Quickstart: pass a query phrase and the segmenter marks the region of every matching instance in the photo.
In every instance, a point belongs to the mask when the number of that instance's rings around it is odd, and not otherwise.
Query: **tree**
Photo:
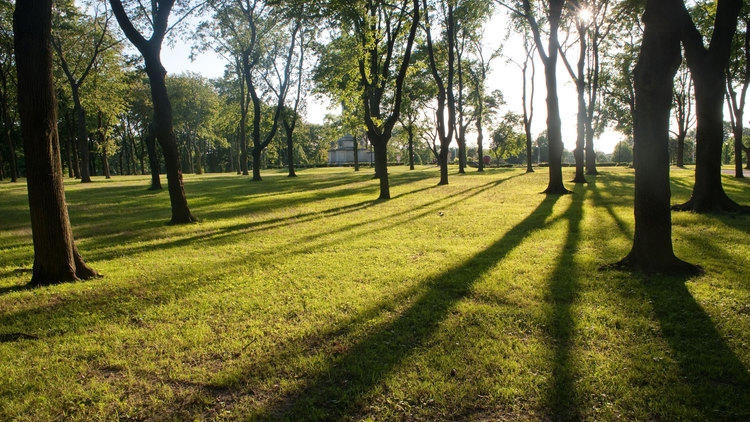
[[[170,198],[172,215],[171,224],[181,224],[192,223],[197,221],[190,211],[187,202],[184,190],[181,165],[173,125],[172,109],[166,87],[166,71],[162,65],[160,55],[161,47],[167,33],[198,6],[185,5],[186,10],[173,26],[168,26],[168,19],[176,0],[153,0],[150,13],[138,8],[140,2],[132,7],[134,15],[151,24],[152,32],[151,38],[147,39],[135,28],[121,0],[110,0],[113,12],[124,33],[133,45],[137,48],[144,60],[146,73],[149,79],[154,110],[154,133],[161,147],[167,172],[168,188]]]
[[[358,76],[357,85],[360,90],[367,136],[374,149],[375,173],[380,182],[380,199],[390,199],[390,190],[387,167],[387,146],[400,115],[404,82],[406,78],[420,17],[419,0],[402,0],[399,7],[393,9],[391,3],[380,0],[368,0],[361,2],[338,4],[333,11],[341,23],[352,28],[353,38],[357,43],[357,66]],[[383,109],[390,103],[389,111]]]
[[[732,45],[742,0],[718,0],[713,26],[713,30],[708,48],[704,47],[703,36],[682,2],[674,11],[675,19],[679,20],[681,27],[681,35],[687,63],[694,83],[696,107],[696,138],[697,142],[696,157],[695,183],[690,200],[686,203],[674,206],[674,210],[701,212],[750,212],[750,207],[741,206],[729,198],[724,191],[721,181],[721,156],[724,139],[723,132],[723,109],[726,86],[726,70],[730,58]]]
[[[76,249],[69,220],[63,185],[57,126],[57,106],[52,75],[51,23],[52,7],[51,0],[36,1],[18,0],[14,14],[15,53],[18,85],[18,104],[27,170],[27,180],[34,252],[34,261],[31,285],[41,285],[96,277],[98,273],[86,265]]]
[[[12,87],[14,78],[13,72],[15,68],[13,53],[13,43],[12,20],[13,6],[8,0],[2,0],[0,3],[0,118],[2,125],[2,137],[8,147],[9,153],[8,159],[10,172],[9,175],[11,182],[16,182],[19,175],[17,166],[18,160],[16,153],[16,148],[12,133],[13,122],[11,116]],[[2,160],[0,157],[0,180],[2,177]]]
[[[531,0],[522,0],[520,8],[508,2],[498,0],[498,3],[508,8],[515,16],[526,20],[532,32],[537,52],[544,66],[547,91],[547,134],[549,141],[549,181],[548,186],[544,193],[549,194],[567,194],[571,192],[564,187],[562,176],[562,159],[563,147],[557,87],[557,61],[559,49],[558,32],[565,0],[549,0],[543,7],[543,13],[546,17],[548,28],[548,44],[546,50],[542,40],[542,28],[537,17],[541,12],[532,8]]]
[[[671,131],[675,135],[676,143],[675,159],[677,167],[684,167],[684,161],[685,139],[688,132],[694,123],[694,119],[692,107],[693,102],[692,87],[692,83],[688,69],[684,66],[680,66],[677,77],[677,81],[674,92],[674,115],[677,131]]]
[[[523,124],[523,117],[513,112],[507,112],[500,121],[498,126],[492,134],[492,141],[490,147],[497,160],[518,156],[522,153],[525,147],[526,140],[525,133],[517,131],[517,128]]]
[[[473,104],[473,119],[477,134],[477,140],[478,172],[484,172],[484,135],[483,126],[491,121],[498,107],[503,102],[501,96],[489,96],[485,95],[486,78],[490,67],[490,63],[494,55],[486,60],[484,56],[480,36],[480,39],[474,41],[474,52],[477,58],[477,63],[469,68],[471,91],[469,97],[469,102]]]
[[[446,44],[447,64],[447,74],[445,83],[438,67],[436,57],[436,49],[432,39],[432,29],[430,21],[430,15],[426,0],[423,0],[425,19],[425,28],[429,63],[432,75],[437,86],[436,134],[440,142],[440,150],[437,154],[441,177],[438,185],[448,185],[448,159],[450,143],[454,135],[456,118],[454,93],[453,89],[455,54],[454,18],[453,3],[449,0],[445,6],[446,11],[444,20]],[[447,121],[445,114],[446,105],[448,112]]]
[[[286,108],[282,114],[282,124],[285,132],[286,142],[286,149],[288,172],[288,177],[296,177],[294,166],[294,132],[300,117],[301,102],[303,101],[303,93],[305,86],[304,82],[305,80],[304,71],[305,53],[314,37],[312,32],[309,37],[305,37],[305,32],[303,28],[300,34],[297,72],[295,76],[297,84],[295,89],[296,93],[294,104],[291,108]],[[357,158],[358,146],[358,142],[354,142],[354,147],[355,159]]]
[[[619,163],[631,163],[633,160],[633,150],[631,146],[625,141],[621,141],[615,145],[612,155],[612,161]]]
[[[698,268],[680,260],[674,255],[671,236],[670,191],[668,143],[669,111],[672,100],[674,77],[681,61],[680,42],[680,29],[673,15],[675,4],[681,0],[648,0],[643,18],[645,25],[644,37],[635,71],[635,118],[634,123],[635,165],[635,198],[634,203],[635,225],[633,246],[629,254],[615,266],[647,272],[676,273],[695,272]]]
[[[584,173],[585,161],[586,122],[588,115],[588,109],[586,103],[586,88],[588,85],[586,78],[587,34],[589,30],[591,11],[584,5],[580,2],[574,0],[570,3],[572,11],[571,11],[578,35],[578,49],[579,55],[575,71],[567,58],[565,50],[559,44],[560,55],[567,70],[576,87],[578,106],[576,147],[574,151],[576,173],[572,183],[587,183]]]
[[[744,122],[743,118],[746,103],[748,86],[750,85],[750,7],[746,4],[742,7],[740,23],[742,24],[735,39],[732,55],[727,70],[727,86],[726,95],[730,113],[730,118],[734,140],[735,168],[735,178],[744,178],[742,167],[742,156],[743,150],[747,157],[747,169],[750,169],[750,146],[745,146],[743,142]]]
[[[81,89],[101,53],[117,44],[108,33],[108,28],[110,16],[105,8],[102,12],[97,6],[92,17],[78,11],[72,3],[64,3],[60,2],[57,11],[56,33],[52,38],[52,44],[57,54],[58,61],[69,84],[74,105],[80,166],[81,183],[90,183],[88,133],[86,125],[87,119],[86,111],[82,104]]]

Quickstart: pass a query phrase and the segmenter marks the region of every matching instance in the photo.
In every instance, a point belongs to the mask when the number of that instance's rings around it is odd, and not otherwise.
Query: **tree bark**
[[[669,116],[673,93],[674,77],[681,61],[679,29],[672,18],[675,4],[680,0],[648,0],[643,20],[645,24],[644,36],[635,72],[635,94],[636,98],[634,128],[635,199],[634,203],[635,227],[633,247],[629,254],[615,266],[647,272],[672,273],[695,272],[697,268],[676,258],[673,251],[671,235],[670,193],[668,138]]]
[[[8,146],[10,155],[9,157],[10,171],[10,181],[14,183],[17,181],[18,176],[17,161],[17,157],[15,149],[15,144],[11,132],[12,123],[11,121],[8,102],[8,90],[6,78],[4,72],[0,71],[0,77],[2,77],[2,94],[0,97],[0,112],[2,113],[3,125],[3,135]]]
[[[672,207],[673,210],[703,213],[710,212],[750,212],[750,207],[740,205],[728,197],[724,191],[721,181],[721,156],[724,139],[723,120],[723,113],[726,79],[725,71],[730,57],[731,47],[736,29],[740,8],[742,4],[742,0],[719,0],[712,38],[708,50],[703,45],[703,40],[683,4],[674,11],[682,26],[682,39],[688,66],[694,83],[696,107],[696,159],[695,182],[690,200],[683,204]]]
[[[684,146],[686,134],[682,133],[679,133],[676,140],[676,163],[677,167],[684,168]]]
[[[147,74],[149,79],[154,109],[154,116],[155,134],[163,152],[167,175],[172,214],[171,224],[189,224],[197,221],[190,211],[186,199],[178,149],[173,127],[173,121],[171,104],[167,92],[165,79],[166,73],[158,57],[158,49],[149,48],[144,56]]]
[[[51,0],[17,0],[14,14],[14,46],[18,79],[18,104],[27,170],[27,181],[34,253],[34,262],[30,285],[41,285],[90,278],[99,275],[86,265],[75,247],[64,193],[57,124],[57,105],[52,74],[51,27]]]
[[[410,170],[414,170],[415,169],[414,162],[414,153],[413,144],[414,139],[413,126],[410,124],[407,129],[408,139],[408,154],[409,166]]]
[[[162,186],[160,180],[160,165],[155,143],[155,132],[152,124],[150,124],[146,132],[143,140],[146,144],[149,161],[149,165],[151,177],[151,184],[148,190],[161,190]]]
[[[390,199],[389,180],[387,166],[387,141],[384,139],[369,138],[373,141],[375,172],[378,176],[380,184],[380,192],[379,199]]]
[[[558,38],[558,32],[564,0],[550,0],[548,17],[550,27],[547,53],[545,54],[539,26],[532,14],[530,0],[523,0],[524,11],[533,33],[537,51],[544,65],[545,79],[547,90],[547,123],[549,147],[549,177],[548,188],[542,193],[555,195],[572,193],[564,187],[562,175],[562,157],[563,147],[557,87],[557,67],[559,43]]]

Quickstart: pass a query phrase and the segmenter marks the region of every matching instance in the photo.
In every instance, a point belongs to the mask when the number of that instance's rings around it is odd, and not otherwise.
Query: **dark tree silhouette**
[[[726,70],[730,56],[742,0],[718,0],[714,28],[708,49],[704,46],[703,38],[689,14],[683,2],[675,9],[673,19],[678,19],[681,25],[682,37],[686,60],[694,82],[696,106],[696,161],[695,182],[691,198],[688,202],[672,207],[676,210],[700,212],[749,212],[750,208],[741,206],[729,198],[724,191],[721,182],[721,157],[724,140],[723,114],[726,85]]]
[[[447,59],[447,74],[445,83],[439,71],[432,40],[429,11],[426,0],[422,0],[425,15],[427,47],[430,70],[437,86],[436,132],[441,146],[437,156],[441,175],[438,185],[448,185],[448,163],[449,147],[454,135],[456,117],[454,93],[453,92],[455,45],[454,11],[452,2],[448,2],[446,19]],[[445,114],[446,105],[448,110],[448,118],[446,123]]]
[[[174,4],[174,0],[154,0],[151,20],[153,24],[153,35],[147,40],[134,26],[124,8],[121,0],[109,0],[116,18],[125,35],[139,51],[144,59],[146,72],[149,80],[154,110],[154,117],[155,135],[161,147],[165,162],[172,213],[171,224],[183,224],[192,223],[197,221],[190,212],[184,190],[182,172],[177,144],[173,126],[173,116],[171,104],[166,90],[166,71],[162,65],[160,55],[162,43],[169,29],[168,22],[169,15]]]
[[[30,285],[40,285],[91,278],[98,274],[86,265],[75,247],[65,199],[57,124],[57,104],[52,74],[51,23],[52,0],[17,0],[14,16],[14,42],[18,81],[18,102],[27,173],[27,181],[34,253],[33,273]]]
[[[629,268],[646,272],[679,273],[696,271],[697,267],[681,261],[674,255],[671,236],[670,192],[668,138],[670,107],[673,95],[674,76],[681,62],[680,29],[673,17],[675,4],[682,3],[681,0],[648,0],[643,18],[645,26],[643,41],[634,74],[635,101],[634,130],[635,202],[635,227],[633,247],[629,254],[615,266]]]

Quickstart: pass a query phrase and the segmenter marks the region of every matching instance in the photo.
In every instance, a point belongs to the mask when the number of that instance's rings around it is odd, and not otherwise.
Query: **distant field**
[[[704,216],[687,213],[673,214],[676,255],[705,268],[705,275],[685,280],[598,270],[628,253],[633,232],[633,176],[630,168],[607,168],[587,186],[576,186],[574,194],[558,198],[539,195],[546,185],[546,169],[527,176],[522,169],[499,169],[459,176],[453,168],[449,186],[437,187],[437,168],[392,168],[392,201],[377,201],[377,184],[368,168],[357,174],[350,168],[304,170],[293,180],[280,171],[265,171],[262,183],[231,174],[186,175],[186,190],[193,213],[203,221],[191,226],[166,226],[170,215],[168,194],[147,192],[148,177],[95,178],[90,186],[68,181],[66,191],[74,233],[82,255],[105,278],[32,290],[24,289],[33,260],[25,184],[0,183],[0,420],[185,419],[529,419],[750,420],[750,216]],[[673,170],[673,202],[686,201],[692,186],[692,170]],[[750,182],[724,177],[726,191],[736,200],[750,205]]]

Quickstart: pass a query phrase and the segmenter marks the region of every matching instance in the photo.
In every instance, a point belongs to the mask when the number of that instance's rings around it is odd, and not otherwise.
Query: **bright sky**
[[[199,73],[206,77],[213,78],[223,75],[226,62],[222,57],[210,52],[197,56],[194,61],[190,61],[190,45],[183,42],[178,42],[171,46],[165,45],[162,52],[163,64],[169,73],[174,74],[189,71]],[[501,57],[494,60],[487,81],[487,87],[490,92],[497,89],[502,91],[507,104],[499,114],[503,114],[507,111],[522,112],[522,88],[521,69]],[[560,59],[558,71],[558,81],[563,137],[566,149],[571,150],[575,147],[577,99],[574,86],[566,69]],[[504,11],[498,10],[488,23],[484,41],[485,54],[488,55],[503,43],[506,56],[522,59],[525,55],[521,37],[517,34],[512,34],[510,38],[505,40],[508,17]],[[534,103],[535,111],[532,130],[535,137],[546,128],[546,91],[542,66],[537,57],[536,88]],[[340,114],[340,107],[329,108],[330,102],[326,99],[318,100],[312,99],[307,106],[307,120],[314,123],[323,123],[326,114]],[[618,142],[625,139],[624,135],[608,129],[599,139],[595,140],[595,149],[605,152],[611,153]],[[468,133],[466,141],[470,144],[475,144],[475,133]],[[486,132],[490,132],[493,128],[487,128]]]

